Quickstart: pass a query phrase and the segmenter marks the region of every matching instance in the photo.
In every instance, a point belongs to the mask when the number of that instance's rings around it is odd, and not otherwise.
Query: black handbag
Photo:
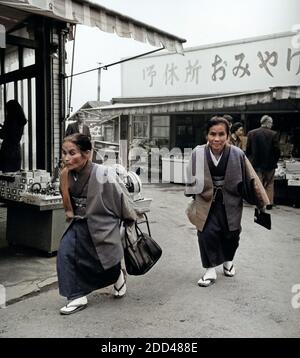
[[[137,223],[135,223],[136,237],[137,239],[132,243],[125,229],[124,250],[124,258],[125,262],[126,270],[129,275],[142,275],[149,271],[155,264],[158,261],[162,254],[162,249],[149,234],[142,232]]]
[[[264,227],[269,230],[271,230],[271,215],[268,213],[263,212],[255,208],[254,217],[254,222]]]

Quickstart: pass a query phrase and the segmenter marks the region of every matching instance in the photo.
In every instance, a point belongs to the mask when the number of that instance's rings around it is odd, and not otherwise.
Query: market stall
[[[50,255],[57,251],[60,240],[68,224],[65,219],[65,214],[59,189],[59,184],[58,179],[52,178],[49,173],[44,170],[37,170],[33,171],[22,171],[14,173],[4,173],[0,174],[0,201],[7,205],[7,215],[6,238],[9,245],[16,246],[24,246],[34,248],[45,252]],[[151,198],[145,198],[142,194],[142,183],[138,176],[133,172],[128,172],[120,165],[116,164],[112,166],[123,182],[132,198],[134,207],[138,215],[147,220],[145,213],[150,211]]]
[[[274,198],[275,204],[288,204],[294,206],[300,206],[300,159],[290,159],[286,160],[282,160],[278,162],[278,167],[275,172],[274,189]]]
[[[66,227],[65,218],[61,195],[59,193],[58,182],[53,183],[50,174],[44,170],[36,170],[34,171],[22,171],[14,173],[10,173],[0,174],[0,201],[5,203],[7,207],[6,239],[9,244],[15,246],[25,246],[30,247],[44,251],[49,254],[57,251],[60,239]]]

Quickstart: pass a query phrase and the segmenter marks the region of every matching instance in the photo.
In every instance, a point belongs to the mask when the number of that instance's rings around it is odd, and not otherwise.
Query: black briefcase
[[[269,230],[271,230],[271,216],[269,213],[263,212],[255,208],[254,218],[254,222],[264,227]]]

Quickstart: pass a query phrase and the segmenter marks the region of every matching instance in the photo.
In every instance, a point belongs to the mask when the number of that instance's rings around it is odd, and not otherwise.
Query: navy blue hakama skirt
[[[58,276],[59,292],[62,296],[66,297],[69,301],[87,295],[93,291],[110,285],[116,282],[120,274],[121,267],[120,263],[106,270],[104,270],[97,254],[96,250],[89,232],[86,219],[73,221],[61,240],[57,256],[57,272]]]
[[[218,201],[213,202],[206,222],[202,232],[198,231],[198,240],[202,264],[204,268],[208,268],[215,267],[222,264],[226,261],[232,261],[239,245],[239,241],[241,229],[234,231],[229,231],[224,205],[219,199]]]

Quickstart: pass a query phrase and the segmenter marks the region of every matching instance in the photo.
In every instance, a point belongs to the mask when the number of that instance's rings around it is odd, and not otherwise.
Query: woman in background
[[[23,133],[24,127],[27,122],[24,112],[20,104],[15,100],[11,100],[6,103],[5,111],[6,113],[4,124],[0,127],[0,138],[3,139],[0,151],[0,170],[3,172],[15,172],[21,170],[21,148],[20,143]]]
[[[243,125],[241,122],[237,122],[233,124],[230,130],[231,132],[229,139],[230,144],[234,145],[238,147],[243,150],[245,150],[245,145],[243,142],[244,134],[244,130]]]

